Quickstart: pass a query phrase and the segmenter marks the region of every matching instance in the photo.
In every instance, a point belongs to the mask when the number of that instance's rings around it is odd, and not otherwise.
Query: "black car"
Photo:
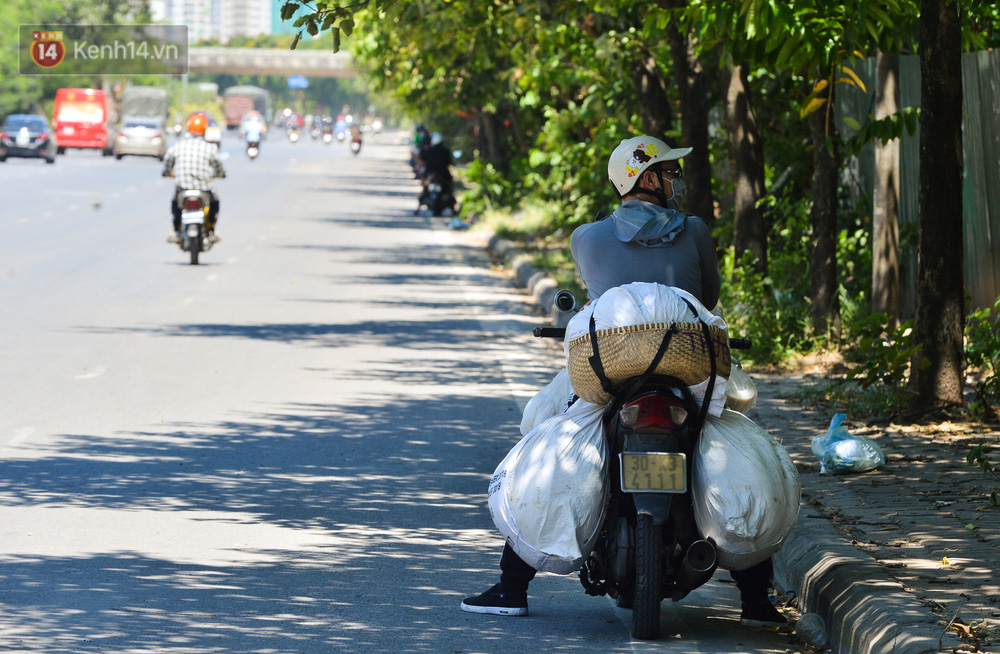
[[[0,130],[0,163],[8,157],[43,158],[50,164],[55,163],[57,148],[53,132],[49,127],[47,119],[42,116],[27,114],[13,114],[8,116]]]

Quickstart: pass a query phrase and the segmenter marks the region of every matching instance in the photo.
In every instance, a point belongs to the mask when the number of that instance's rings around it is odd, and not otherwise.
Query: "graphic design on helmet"
[[[632,155],[625,165],[626,172],[628,177],[633,177],[638,173],[642,166],[652,160],[655,155],[659,154],[659,150],[654,143],[640,143],[633,152]]]

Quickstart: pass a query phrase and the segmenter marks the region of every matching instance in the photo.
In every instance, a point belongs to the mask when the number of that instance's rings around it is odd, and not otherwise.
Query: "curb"
[[[797,596],[800,611],[818,613],[827,625],[828,647],[835,654],[925,654],[953,648],[962,643],[954,634],[942,632],[936,616],[887,574],[876,560],[843,539],[828,521],[804,506],[782,549],[774,557],[776,582],[780,588]],[[543,271],[536,269],[514,243],[486,233],[486,248],[512,270],[519,284],[533,295],[542,311],[548,314],[556,326],[564,327],[572,315],[558,310],[552,304],[558,285]]]
[[[920,654],[950,649],[962,643],[954,634],[943,634],[936,617],[899,583],[888,576],[877,560],[842,539],[826,519],[812,512],[809,507],[802,507],[797,521],[782,548],[774,557],[776,585],[798,596],[800,611],[819,614],[827,625],[828,645],[835,654]]]
[[[520,251],[513,242],[500,238],[494,234],[487,234],[486,248],[496,256],[501,259],[508,268],[512,270],[519,283],[532,294],[539,306],[550,318],[556,327],[565,327],[573,315],[556,309],[553,303],[554,298],[559,289],[555,281],[549,277],[547,273],[533,267],[530,262],[529,258]]]

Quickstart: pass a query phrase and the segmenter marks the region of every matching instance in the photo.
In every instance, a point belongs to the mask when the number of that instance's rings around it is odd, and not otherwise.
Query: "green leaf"
[[[869,3],[867,8],[870,13],[876,17],[877,21],[884,27],[891,31],[894,29],[893,22],[888,14],[874,3]]]
[[[338,25],[331,30],[333,39],[333,50],[335,53],[340,51],[341,43],[341,33]]]
[[[309,21],[306,27],[307,32],[312,36],[316,36],[319,32],[319,27],[315,21]]]
[[[971,531],[977,529],[977,525],[970,523],[965,525],[966,529]]]
[[[298,7],[298,6],[290,2],[286,2],[281,8],[280,17],[282,21],[286,21],[290,19],[294,14]]]
[[[841,120],[846,124],[853,129],[857,131],[861,131],[861,126],[854,117],[846,116]]]
[[[301,38],[301,32],[296,33],[296,34],[290,47],[290,49],[295,50]]]
[[[354,18],[349,16],[340,21],[340,28],[345,36],[350,36],[353,32],[355,24]]]

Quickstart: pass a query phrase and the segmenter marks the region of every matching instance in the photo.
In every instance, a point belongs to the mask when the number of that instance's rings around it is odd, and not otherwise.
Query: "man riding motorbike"
[[[244,126],[244,134],[247,148],[256,148],[259,152],[263,129],[263,123],[258,120],[248,120]]]
[[[660,139],[648,135],[623,140],[608,159],[608,177],[622,203],[611,215],[577,228],[571,235],[570,244],[572,253],[591,300],[595,300],[611,288],[634,282],[652,282],[678,287],[693,294],[708,309],[714,308],[719,298],[721,281],[714,244],[707,222],[702,218],[681,211],[686,191],[679,159],[691,152],[693,148],[672,148]],[[528,615],[527,588],[537,571],[519,558],[509,543],[505,543],[500,563],[500,582],[480,595],[465,599],[460,607],[467,612],[514,616]],[[774,567],[770,558],[746,570],[731,572],[740,592],[742,605],[741,624],[751,627],[776,626],[787,622],[767,598]]]
[[[175,177],[176,187],[170,203],[173,220],[173,234],[166,240],[171,243],[181,243],[181,209],[177,202],[178,195],[185,190],[196,190],[209,192],[211,196],[206,226],[209,241],[213,243],[222,240],[214,233],[220,206],[219,200],[212,181],[214,177],[224,178],[226,174],[221,162],[215,145],[206,141],[204,137],[209,120],[205,114],[195,113],[190,115],[187,121],[188,138],[182,139],[168,150],[164,158],[163,177]]]
[[[418,215],[420,206],[426,205],[429,197],[428,187],[432,183],[440,184],[440,207],[428,207],[434,215],[438,215],[438,208],[442,213],[446,210],[454,214],[454,183],[450,168],[452,160],[452,153],[444,143],[442,135],[436,131],[430,137],[428,145],[422,149],[419,155],[422,166],[423,177],[422,182],[423,188],[418,199],[418,206],[414,213]]]

